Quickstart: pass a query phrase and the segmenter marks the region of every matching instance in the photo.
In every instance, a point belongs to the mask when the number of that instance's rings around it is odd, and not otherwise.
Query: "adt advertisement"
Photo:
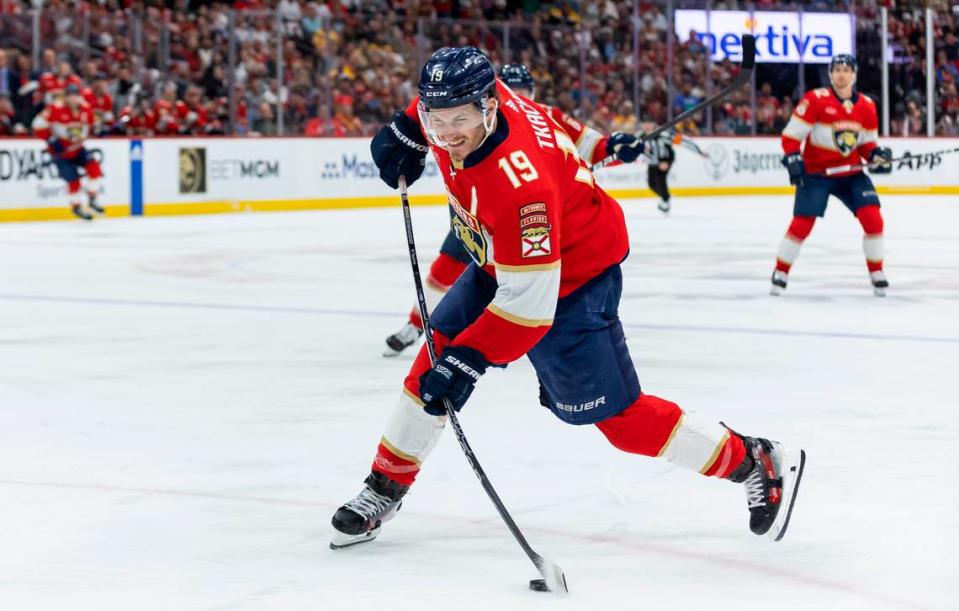
[[[767,63],[798,63],[801,55],[804,63],[827,63],[834,54],[854,52],[852,19],[848,13],[807,13],[755,11],[710,11],[707,18],[707,12],[702,10],[675,10],[675,32],[679,41],[684,43],[694,36],[711,50],[713,61],[721,61],[726,58],[736,62],[740,61],[742,53],[742,34],[751,33],[756,36],[756,61]]]

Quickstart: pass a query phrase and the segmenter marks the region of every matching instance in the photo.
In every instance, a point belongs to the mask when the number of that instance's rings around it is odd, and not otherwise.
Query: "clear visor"
[[[470,132],[480,126],[484,126],[487,137],[492,129],[495,112],[484,107],[482,111],[472,104],[442,109],[427,109],[421,101],[417,106],[420,122],[431,144],[442,148],[459,139],[468,136]]]

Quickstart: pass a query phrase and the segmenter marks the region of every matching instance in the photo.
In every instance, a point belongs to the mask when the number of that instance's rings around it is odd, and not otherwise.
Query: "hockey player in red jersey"
[[[745,436],[641,390],[617,313],[622,287],[620,266],[630,246],[620,205],[598,186],[567,132],[534,103],[499,82],[487,57],[473,47],[439,49],[421,70],[419,97],[374,136],[370,149],[383,181],[395,189],[401,175],[410,183],[421,175],[427,146],[433,153],[447,188],[452,226],[473,260],[432,313],[430,325],[439,358],[434,365],[423,346],[406,377],[400,398],[377,448],[363,491],[335,511],[333,549],[375,539],[383,522],[395,514],[446,424],[444,400],[461,410],[485,370],[528,356],[538,376],[541,404],[565,423],[596,426],[615,447],[626,452],[658,457],[700,473],[745,484],[752,531],[778,540],[785,532],[803,469],[804,453],[765,439]]]
[[[95,122],[94,130],[97,135],[107,134],[112,130],[115,119],[113,99],[109,92],[107,79],[104,75],[98,76],[92,87],[84,90],[83,95],[84,99],[94,112]]]
[[[91,211],[102,214],[105,210],[96,203],[102,175],[100,165],[84,146],[84,140],[89,136],[94,123],[94,112],[83,99],[79,86],[72,83],[65,87],[65,97],[63,102],[56,102],[46,107],[33,120],[33,129],[36,136],[46,140],[49,152],[57,167],[60,178],[67,182],[69,203],[74,214],[81,219],[90,220],[94,217]],[[82,200],[79,168],[83,168],[86,178],[87,207]]]
[[[557,108],[539,104],[540,108],[558,123],[574,142],[580,157],[592,165],[610,156],[615,157],[614,165],[621,163],[632,163],[640,156],[642,149],[641,141],[633,134],[618,132],[606,136],[571,117]],[[438,256],[432,263],[424,283],[424,291],[429,309],[433,309],[468,265],[470,258],[451,230],[442,244]],[[382,355],[390,357],[398,355],[407,348],[414,345],[424,331],[418,308],[414,303],[407,324],[386,339],[387,347]],[[527,67],[521,64],[505,64],[500,71],[500,79],[516,93],[530,100],[535,100],[535,83]]]
[[[793,219],[781,243],[771,281],[771,294],[779,295],[787,286],[789,272],[799,253],[802,243],[811,231],[816,218],[824,215],[830,194],[836,196],[858,219],[864,231],[863,248],[871,283],[877,296],[884,296],[888,283],[883,271],[883,222],[877,192],[870,178],[862,172],[861,163],[868,163],[873,173],[891,173],[891,150],[878,146],[877,137],[878,123],[875,103],[868,97],[855,91],[857,63],[853,55],[841,54],[833,58],[829,67],[831,87],[815,89],[807,93],[797,106],[782,135],[783,163],[788,169],[791,184],[796,185]]]

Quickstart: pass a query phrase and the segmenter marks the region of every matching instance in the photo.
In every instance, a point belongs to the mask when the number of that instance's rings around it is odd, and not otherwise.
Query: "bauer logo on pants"
[[[206,149],[201,147],[179,148],[179,193],[206,193]]]

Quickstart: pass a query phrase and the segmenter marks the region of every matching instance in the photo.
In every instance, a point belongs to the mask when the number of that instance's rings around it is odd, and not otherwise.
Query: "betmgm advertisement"
[[[694,37],[710,50],[713,61],[720,62],[726,59],[739,63],[742,57],[742,34],[751,32],[756,38],[756,63],[799,63],[801,56],[804,63],[828,63],[834,55],[842,53],[854,54],[854,26],[851,16],[846,13],[813,13],[754,11],[733,11],[675,10],[675,31],[678,41],[685,43]]]

